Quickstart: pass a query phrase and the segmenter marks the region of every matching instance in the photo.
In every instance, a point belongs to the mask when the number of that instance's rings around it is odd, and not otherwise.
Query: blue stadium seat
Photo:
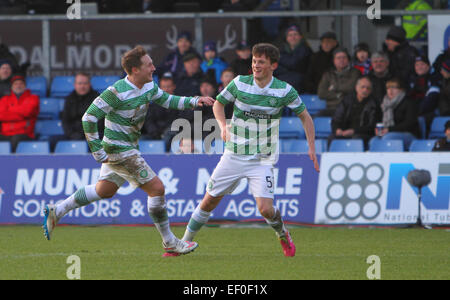
[[[0,143],[0,154],[10,154],[11,152],[11,145],[9,141],[3,141],[1,142]]]
[[[40,101],[40,109],[38,117],[38,119],[42,120],[55,119],[59,119],[60,106],[60,102],[62,102],[62,100],[55,98],[41,98]]]
[[[419,116],[421,117],[418,117],[419,129],[420,129],[421,139],[426,139],[426,122],[424,117],[423,116]]]
[[[74,154],[84,154],[88,153],[88,146],[87,142],[83,141],[74,141],[66,140],[64,141],[58,141],[55,148],[55,153]]]
[[[139,141],[139,149],[141,153],[146,154],[161,154],[165,153],[165,145],[164,141],[160,140],[143,140]]]
[[[63,99],[58,99],[59,101],[59,111],[62,112],[64,110],[65,100]]]
[[[450,117],[435,117],[432,122],[429,135],[428,138],[430,139],[437,138],[441,138],[445,137],[444,128],[445,123],[448,121],[450,121]]]
[[[419,139],[412,141],[412,142],[409,149],[410,152],[431,152],[436,142],[436,140],[418,140]]]
[[[303,139],[302,140],[294,139],[282,139],[281,142],[281,153],[307,153],[309,149],[308,145],[307,140]],[[321,153],[327,151],[325,150],[323,140],[318,139],[320,140],[315,140],[315,147],[316,153]]]
[[[364,143],[362,139],[336,139],[332,141],[330,145],[329,152],[364,152]]]
[[[305,134],[303,126],[301,120],[297,117],[285,117],[281,118],[280,123],[279,134],[280,138],[286,138],[284,139],[291,138],[303,139],[305,138]]]
[[[27,88],[31,90],[32,94],[35,94],[42,98],[47,96],[47,81],[45,77],[43,76],[38,76],[34,77],[26,77],[26,84]]]
[[[91,79],[91,84],[93,89],[100,93],[101,93],[110,86],[114,84],[116,81],[120,80],[120,77],[118,76],[93,76]]]
[[[62,126],[62,122],[59,120],[40,120],[42,121],[37,121],[35,127],[35,132],[38,136],[40,140],[44,140],[48,139],[49,136],[60,135],[64,135],[64,132]]]
[[[21,141],[23,142],[19,142],[16,151],[16,153],[21,154],[49,154],[50,152],[49,143],[45,141]]]
[[[304,102],[307,109],[310,114],[313,115],[317,114],[320,111],[326,108],[326,101],[325,101],[321,99],[316,95],[308,94],[302,94],[304,95],[300,95],[302,101]]]
[[[317,150],[318,149],[317,146],[319,146],[319,144],[321,144],[320,147],[321,150],[322,148],[322,152],[327,152],[328,150],[328,140],[322,139],[316,139],[316,148],[316,152],[319,153]]]
[[[403,152],[404,150],[403,140],[385,140],[377,138],[371,140],[369,144],[369,151],[372,152]]]
[[[50,97],[63,98],[70,94],[73,91],[74,87],[74,76],[58,76],[54,77],[51,84],[50,93]]]
[[[314,125],[317,139],[318,138],[328,138],[328,136],[332,133],[331,122],[332,118],[330,117],[317,117],[315,118],[314,119]]]

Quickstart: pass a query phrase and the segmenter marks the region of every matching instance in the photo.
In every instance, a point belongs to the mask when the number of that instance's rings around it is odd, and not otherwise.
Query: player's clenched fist
[[[215,100],[213,98],[209,97],[200,97],[198,100],[197,106],[198,105],[199,107],[206,106],[211,106],[213,105]]]

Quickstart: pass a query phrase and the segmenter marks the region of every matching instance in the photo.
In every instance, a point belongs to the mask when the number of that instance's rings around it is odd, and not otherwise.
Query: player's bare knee
[[[265,206],[259,206],[258,208],[260,213],[264,218],[268,218],[268,219],[273,217],[273,207],[268,205],[263,205]]]
[[[108,199],[113,197],[116,193],[118,189],[118,186],[111,182],[105,181],[101,181],[96,184],[96,191],[97,195],[103,199]]]
[[[164,185],[161,180],[157,177],[155,177],[150,181],[141,186],[141,190],[142,188],[148,195],[150,197],[164,196],[165,194],[165,189]]]
[[[216,207],[223,197],[224,196],[220,196],[214,197],[208,194],[207,194],[202,201],[200,205],[200,208],[205,211],[211,211]]]
[[[152,194],[155,195],[160,196],[164,196],[165,194],[165,188],[163,184],[159,185],[157,185],[153,191],[152,189]]]

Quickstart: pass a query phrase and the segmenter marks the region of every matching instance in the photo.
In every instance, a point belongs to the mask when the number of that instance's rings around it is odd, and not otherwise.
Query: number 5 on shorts
[[[267,185],[267,189],[268,187],[269,189],[273,187],[272,178],[271,176],[266,176]]]

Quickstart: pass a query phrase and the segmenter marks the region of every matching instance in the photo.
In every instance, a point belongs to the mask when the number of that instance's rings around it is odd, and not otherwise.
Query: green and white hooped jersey
[[[305,106],[295,89],[289,84],[274,77],[266,87],[261,88],[256,84],[252,75],[246,76],[238,76],[232,81],[228,85],[217,97],[217,101],[225,105],[229,103],[234,103],[233,117],[231,121],[230,140],[226,142],[225,153],[231,153],[236,154],[245,159],[257,159],[272,155],[277,152],[278,148],[279,130],[279,123],[284,107],[289,107],[297,115],[305,110]]]
[[[182,110],[196,106],[198,97],[184,97],[171,95],[161,90],[153,81],[145,84],[140,90],[125,77],[109,87],[96,98],[86,111],[82,118],[82,123],[85,135],[92,153],[95,159],[100,162],[108,159],[112,161],[119,161],[127,157],[140,153],[138,143],[141,133],[141,129],[144,123],[149,105],[152,101],[166,108],[173,109]],[[105,128],[103,140],[99,140],[97,121],[105,117]]]

